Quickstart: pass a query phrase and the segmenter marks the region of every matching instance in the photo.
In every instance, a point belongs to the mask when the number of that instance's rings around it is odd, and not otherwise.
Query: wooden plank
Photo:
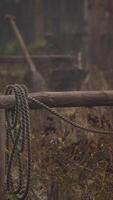
[[[80,91],[62,92],[47,92],[33,93],[29,94],[29,97],[34,97],[34,98],[43,102],[47,105],[51,107],[83,107],[102,106],[113,106],[113,90],[109,91]],[[0,95],[0,108],[4,109],[13,107],[15,103],[15,99],[13,95],[11,96]],[[31,109],[38,109],[41,107],[30,101],[29,104]]]
[[[5,196],[5,131],[6,133],[5,128],[5,124],[4,111],[2,110],[0,110],[0,200],[4,200],[6,199]]]

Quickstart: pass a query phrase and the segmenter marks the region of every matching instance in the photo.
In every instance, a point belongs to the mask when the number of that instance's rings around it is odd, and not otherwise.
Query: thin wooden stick
[[[4,200],[6,199],[5,196],[5,122],[4,111],[2,110],[0,110],[0,200]]]

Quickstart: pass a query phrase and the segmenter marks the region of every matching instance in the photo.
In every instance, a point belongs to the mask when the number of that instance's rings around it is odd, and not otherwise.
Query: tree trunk
[[[85,62],[83,62],[85,66],[85,67],[89,68],[90,64],[89,48],[90,40],[90,36],[89,25],[88,21],[89,17],[88,2],[88,0],[85,0],[84,3],[84,33],[85,31],[84,39],[83,44],[84,42],[84,53],[85,51],[84,55],[85,53],[83,60]]]
[[[90,1],[89,2],[89,20],[90,38],[90,50],[91,54],[90,55],[92,60],[92,64],[96,64],[98,66],[106,66],[106,68],[110,66],[112,64],[113,52],[113,13],[113,1],[111,0],[105,0],[107,1],[99,0],[92,1],[94,0]]]
[[[34,28],[34,40],[38,40],[38,37],[39,39],[42,35],[44,30],[44,19],[43,4],[43,0],[33,0],[33,10],[34,16],[33,20]]]

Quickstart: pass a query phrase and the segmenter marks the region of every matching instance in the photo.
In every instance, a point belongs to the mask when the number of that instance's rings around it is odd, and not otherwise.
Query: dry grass
[[[74,128],[58,119],[53,117],[51,117],[47,122],[47,126],[43,126],[43,133],[37,132],[35,133],[32,139],[33,148],[33,168],[32,185],[33,191],[31,194],[31,200],[34,192],[38,199],[61,200],[68,200],[69,198],[72,200],[113,200],[113,193],[112,189],[113,185],[113,145],[112,136],[104,136],[97,134],[88,133]],[[71,119],[76,121],[83,126],[107,130],[113,130],[113,109],[104,107],[100,108],[94,107],[96,108],[77,108],[58,110]],[[87,80],[81,89],[88,89],[92,90],[99,89],[108,89],[109,87],[103,77],[103,73],[99,75],[99,70],[95,75],[91,76],[88,81]],[[95,83],[92,81],[96,81]]]

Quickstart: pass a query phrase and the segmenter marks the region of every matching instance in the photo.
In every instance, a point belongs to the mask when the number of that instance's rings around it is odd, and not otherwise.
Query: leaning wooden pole
[[[28,63],[29,69],[29,80],[31,85],[32,91],[45,91],[47,87],[45,80],[42,75],[38,72],[34,63],[30,55],[26,45],[17,26],[15,22],[15,17],[11,15],[6,15],[5,17],[9,22],[16,37],[19,43],[22,50],[22,51],[27,63]]]
[[[15,16],[9,15],[7,14],[5,17],[9,22],[17,39],[23,52],[23,54],[26,60],[30,67],[30,70],[34,72],[36,72],[36,68],[34,64],[28,51],[24,41],[21,35],[17,26],[15,22],[15,18],[16,20]]]
[[[4,111],[2,110],[0,110],[0,200],[4,200],[6,199],[5,196],[5,122]]]
[[[102,106],[113,106],[113,90],[109,91],[81,91],[63,92],[45,92],[33,93],[29,94],[29,96],[41,101],[42,102],[51,107],[83,107]],[[0,97],[0,109],[4,109],[13,107],[15,103],[15,99],[13,95],[10,96],[2,95]],[[30,100],[29,99],[29,104],[31,109],[39,109],[40,107],[39,105]]]

